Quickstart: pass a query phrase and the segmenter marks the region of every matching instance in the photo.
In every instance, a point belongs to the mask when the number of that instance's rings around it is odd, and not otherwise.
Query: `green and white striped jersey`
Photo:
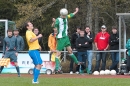
[[[68,18],[71,18],[75,15],[72,13],[66,16],[68,17],[65,18],[60,18],[62,17],[57,18],[55,24],[55,28],[57,28],[58,34],[57,33],[57,38],[62,38],[68,35]]]

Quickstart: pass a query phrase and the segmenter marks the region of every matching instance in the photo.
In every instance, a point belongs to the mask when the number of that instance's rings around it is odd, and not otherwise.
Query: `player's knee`
[[[41,69],[42,65],[36,65],[37,70],[38,69]]]
[[[71,54],[72,54],[72,50],[69,50],[68,53]]]

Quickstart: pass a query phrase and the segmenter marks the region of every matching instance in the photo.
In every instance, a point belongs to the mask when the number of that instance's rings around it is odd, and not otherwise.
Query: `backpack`
[[[130,55],[130,40],[129,38],[126,44],[126,50],[127,48],[126,53],[129,57]]]
[[[130,40],[129,38],[126,44],[126,49],[128,49],[129,51],[130,47]]]

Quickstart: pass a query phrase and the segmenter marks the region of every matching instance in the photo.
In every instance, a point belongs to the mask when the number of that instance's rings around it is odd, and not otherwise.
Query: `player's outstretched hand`
[[[79,10],[79,8],[76,8],[75,11],[78,12]]]
[[[79,8],[76,8],[74,14],[73,12],[74,16],[79,10]]]

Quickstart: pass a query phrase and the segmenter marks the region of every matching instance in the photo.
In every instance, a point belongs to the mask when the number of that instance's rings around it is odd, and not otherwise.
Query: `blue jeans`
[[[86,62],[87,52],[86,51],[84,52],[78,52],[78,61],[80,62],[84,62],[85,65],[81,67],[81,70],[84,70],[86,67]]]
[[[96,59],[96,64],[95,71],[99,71],[100,63],[102,59],[102,63],[101,70],[105,70],[106,64],[106,52],[97,52]]]
[[[110,70],[113,70],[111,69],[117,70],[119,68],[117,68],[119,61],[119,52],[111,52],[112,65],[110,66]]]
[[[91,71],[92,67],[92,57],[93,59],[92,55],[92,53],[93,55],[92,50],[87,50],[87,56],[88,66],[88,70]]]

